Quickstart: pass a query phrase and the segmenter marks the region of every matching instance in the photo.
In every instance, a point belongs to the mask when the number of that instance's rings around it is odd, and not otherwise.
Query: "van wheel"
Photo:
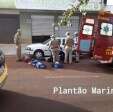
[[[44,57],[44,52],[41,50],[36,50],[34,53],[34,58],[37,59],[43,59]]]

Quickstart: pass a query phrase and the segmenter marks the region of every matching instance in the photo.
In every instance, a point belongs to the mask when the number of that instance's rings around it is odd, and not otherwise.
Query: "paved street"
[[[91,89],[92,87],[101,88],[113,88],[113,70],[111,66],[99,64],[91,60],[85,59],[81,59],[81,63],[75,63],[71,65],[64,65],[64,69],[60,69],[54,70],[56,69],[51,68],[51,65],[47,63],[48,67],[44,70],[38,70],[34,68],[26,63],[22,62],[16,62],[14,56],[7,56],[6,59],[8,67],[8,72],[9,76],[7,81],[4,87],[0,92],[0,102],[1,100],[0,108],[0,112],[113,112],[113,94],[93,94],[91,93]],[[77,88],[79,87],[84,88],[88,91],[86,94],[59,94],[58,92],[54,94],[54,88],[56,87],[69,88]]]

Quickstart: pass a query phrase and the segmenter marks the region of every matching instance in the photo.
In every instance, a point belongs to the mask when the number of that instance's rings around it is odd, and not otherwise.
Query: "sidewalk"
[[[16,55],[16,49],[15,44],[0,44],[0,49],[2,49],[5,55]],[[28,44],[22,44],[22,53],[24,53],[24,50],[27,45]]]

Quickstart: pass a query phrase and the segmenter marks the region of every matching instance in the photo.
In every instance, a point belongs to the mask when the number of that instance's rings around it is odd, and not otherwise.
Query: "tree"
[[[80,11],[80,7],[81,7],[88,4],[89,0],[78,0],[78,4],[76,6],[75,4],[71,5],[71,8],[70,8],[65,11],[64,10],[63,17],[58,24],[61,26],[66,26],[71,17],[74,16],[77,11],[83,12],[82,11],[81,9]]]

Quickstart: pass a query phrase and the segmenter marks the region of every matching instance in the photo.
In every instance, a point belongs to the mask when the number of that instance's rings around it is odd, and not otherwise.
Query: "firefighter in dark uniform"
[[[21,44],[22,42],[21,37],[21,33],[20,29],[17,29],[17,31],[14,37],[14,42],[16,45],[16,51],[17,61],[21,61]]]

